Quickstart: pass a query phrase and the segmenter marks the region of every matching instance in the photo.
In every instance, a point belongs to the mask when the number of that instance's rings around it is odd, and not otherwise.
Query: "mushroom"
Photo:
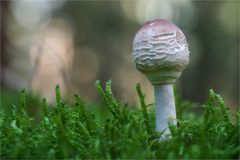
[[[133,58],[137,69],[145,75],[154,87],[155,92],[156,112],[156,132],[163,132],[163,137],[166,137],[170,132],[168,124],[176,125],[176,112],[174,96],[173,89],[173,85],[182,72],[189,63],[189,54],[188,45],[185,37],[183,33],[177,26],[170,22],[166,20],[158,19],[146,22],[137,33],[133,41]]]

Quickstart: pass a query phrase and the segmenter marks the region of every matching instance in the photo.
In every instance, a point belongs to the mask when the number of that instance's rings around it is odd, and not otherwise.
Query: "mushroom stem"
[[[155,95],[156,109],[156,130],[157,132],[161,132],[164,131],[163,133],[163,137],[165,137],[165,135],[170,134],[169,126],[169,122],[172,125],[176,125],[176,112],[174,96],[173,89],[173,85],[171,84],[165,84],[163,85],[158,85],[154,86]]]

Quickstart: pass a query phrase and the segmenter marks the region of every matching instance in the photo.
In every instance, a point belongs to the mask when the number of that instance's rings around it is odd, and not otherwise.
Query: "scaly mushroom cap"
[[[157,19],[152,21],[146,22],[143,26],[137,33],[133,41],[133,56],[135,64],[138,70],[142,72],[147,75],[148,79],[150,80],[153,85],[164,84],[175,83],[176,79],[179,77],[186,66],[189,62],[189,54],[188,45],[185,37],[182,31],[175,25],[169,21]]]

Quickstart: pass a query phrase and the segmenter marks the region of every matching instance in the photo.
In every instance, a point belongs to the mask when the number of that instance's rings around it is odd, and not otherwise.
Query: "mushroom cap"
[[[188,45],[185,37],[183,33],[177,26],[170,22],[166,20],[158,19],[146,22],[137,33],[133,41],[133,58],[137,69],[147,75],[147,76],[153,85],[171,83],[175,83],[176,79],[180,76],[182,72],[189,62],[189,54]]]

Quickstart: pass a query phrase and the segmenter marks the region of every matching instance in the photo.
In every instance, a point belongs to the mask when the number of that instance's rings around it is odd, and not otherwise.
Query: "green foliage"
[[[145,96],[142,91],[139,83],[136,88],[140,101],[141,109],[135,109],[122,102],[115,99],[111,89],[111,81],[107,82],[105,89],[102,88],[99,81],[96,81],[96,87],[102,103],[100,110],[107,108],[110,114],[103,122],[98,112],[93,113],[87,110],[87,106],[79,96],[75,95],[75,105],[68,105],[62,101],[59,85],[56,86],[56,104],[51,107],[47,105],[46,99],[43,99],[40,107],[42,110],[42,119],[37,125],[33,125],[32,119],[27,113],[28,106],[26,102],[26,94],[23,90],[19,97],[19,106],[12,105],[11,112],[5,112],[2,108],[0,114],[0,121],[1,155],[1,159],[19,158],[24,159],[30,158],[37,159],[56,159],[60,158],[69,159],[137,159],[160,159],[164,158],[171,159],[218,159],[226,158],[235,159],[239,158],[239,134],[240,116],[239,112],[233,115],[228,110],[225,106],[222,97],[211,90],[209,92],[209,99],[207,103],[201,106],[188,102],[184,101],[176,94],[176,101],[178,118],[178,127],[171,126],[172,138],[165,140],[161,140],[161,134],[156,132],[154,128],[154,112],[147,108],[152,104],[146,104],[144,100]],[[203,109],[203,115],[196,115],[191,109],[197,107]]]
[[[144,118],[144,122],[146,129],[149,134],[153,133],[153,131],[151,127],[151,124],[147,110],[147,107],[151,105],[146,105],[145,102],[145,96],[142,91],[141,88],[140,84],[139,83],[136,85],[136,89],[139,97],[142,110],[142,113]]]

